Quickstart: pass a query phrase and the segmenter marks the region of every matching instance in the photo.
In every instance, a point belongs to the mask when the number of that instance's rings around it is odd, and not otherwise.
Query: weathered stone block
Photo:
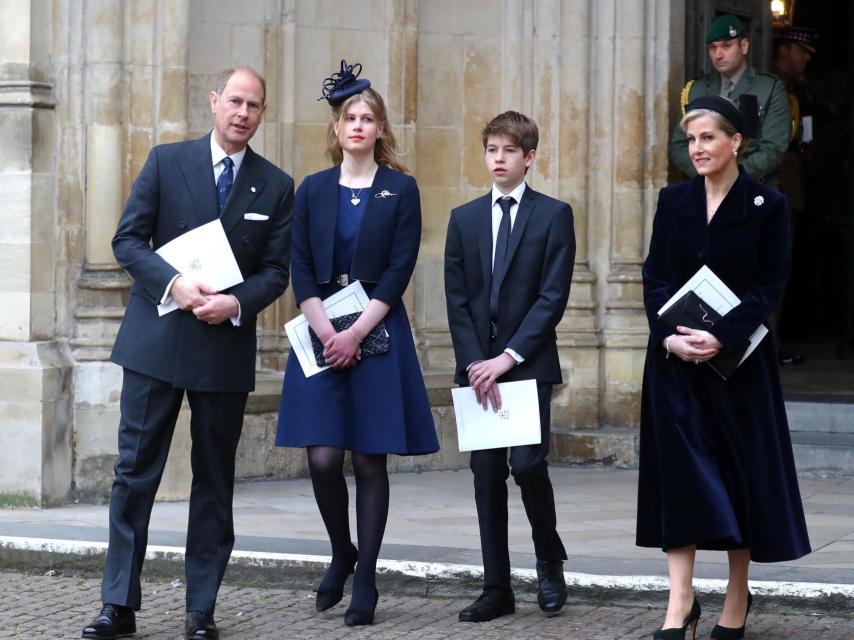
[[[420,32],[418,39],[418,126],[432,126],[457,127],[462,124],[462,113],[459,107],[464,101],[463,80],[463,49],[461,37],[442,34],[431,34]]]
[[[458,188],[460,184],[461,160],[461,149],[460,130],[456,128],[434,127],[423,127],[417,127],[416,140],[416,152],[418,160],[418,179],[420,188],[431,187]]]
[[[505,3],[498,0],[480,0],[475,3],[452,0],[433,0],[418,3],[419,14],[418,19],[419,31],[423,33],[448,33],[466,35],[490,35],[499,34],[504,31],[503,19]]]

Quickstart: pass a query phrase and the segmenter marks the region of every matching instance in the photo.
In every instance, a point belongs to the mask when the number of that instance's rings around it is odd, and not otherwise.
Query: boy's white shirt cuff
[[[239,327],[241,322],[241,316],[242,312],[239,300],[232,294],[227,294],[234,299],[238,307],[238,311],[236,316],[229,319],[234,327]]]
[[[524,362],[525,358],[523,357],[514,350],[508,347],[504,349],[504,353],[506,353],[512,357],[518,365]]]

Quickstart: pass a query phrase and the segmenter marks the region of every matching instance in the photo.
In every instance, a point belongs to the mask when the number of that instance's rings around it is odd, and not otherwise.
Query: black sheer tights
[[[389,505],[389,488],[385,454],[366,454],[352,453],[352,460],[356,484],[356,500],[358,551],[358,560],[354,578],[351,608],[369,610],[374,607],[374,598],[376,565],[386,524]],[[326,446],[308,447],[308,460],[315,497],[332,546],[332,562],[321,584],[321,588],[343,583],[346,579],[352,562],[352,542],[350,532],[348,510],[349,499],[347,486],[343,473],[344,449]]]

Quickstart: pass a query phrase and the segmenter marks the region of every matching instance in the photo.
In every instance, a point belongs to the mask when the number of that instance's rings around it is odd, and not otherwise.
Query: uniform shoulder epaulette
[[[683,88],[680,97],[681,112],[684,115],[686,111],[686,107],[688,103],[689,99],[690,92],[696,79],[694,79],[687,82]]]
[[[770,79],[775,80],[779,80],[778,76],[772,73],[764,71],[760,71],[756,70],[754,72],[756,76],[764,76],[769,78]]]

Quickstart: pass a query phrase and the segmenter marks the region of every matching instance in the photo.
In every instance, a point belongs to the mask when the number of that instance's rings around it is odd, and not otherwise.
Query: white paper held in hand
[[[475,391],[470,387],[451,388],[458,435],[458,446],[460,452],[536,444],[541,442],[539,403],[536,380],[524,380],[497,384],[501,399],[501,408],[496,413],[490,405],[485,411],[477,401]]]
[[[720,316],[724,316],[741,302],[735,294],[708,266],[704,265],[656,312],[660,316],[687,293],[692,290],[704,301],[714,309]],[[760,324],[748,339],[750,343],[745,353],[739,362],[739,366],[753,352],[768,332],[765,326]]]
[[[156,252],[182,275],[195,281],[203,283],[219,292],[244,281],[220,220],[218,219],[193,229],[181,235],[160,247]],[[158,305],[158,314],[162,316],[179,308],[173,299],[169,298],[166,303]]]
[[[304,315],[301,314],[285,324],[285,329],[291,346],[301,366],[304,376],[308,378],[329,368],[329,366],[318,367],[315,358],[309,332],[309,324]],[[369,299],[362,285],[358,280],[348,286],[323,300],[322,304],[329,318],[334,318],[362,311],[367,307]]]

